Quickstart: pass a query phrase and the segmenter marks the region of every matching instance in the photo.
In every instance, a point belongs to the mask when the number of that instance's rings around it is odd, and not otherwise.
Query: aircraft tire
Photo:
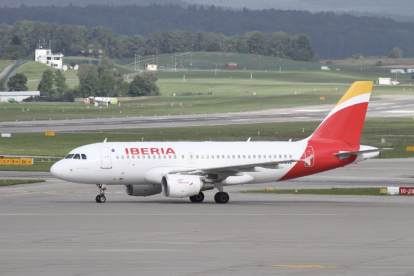
[[[95,199],[96,202],[99,203],[100,203],[100,195],[97,195]]]
[[[100,195],[99,202],[100,203],[105,203],[106,201],[106,197],[104,195]]]
[[[198,203],[199,203],[203,202],[204,198],[204,194],[201,192],[197,195],[189,197],[191,202]]]
[[[229,200],[229,195],[227,193],[223,192],[219,192],[217,193],[216,193],[214,198],[216,203],[220,203],[223,204],[228,202]]]

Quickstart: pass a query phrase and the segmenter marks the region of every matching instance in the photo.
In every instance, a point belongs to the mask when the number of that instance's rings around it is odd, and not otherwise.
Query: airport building
[[[12,92],[0,92],[0,102],[13,102],[13,103],[17,102],[21,102],[21,101],[30,97],[40,96],[40,91],[14,91]]]
[[[41,46],[40,49],[36,49],[35,52],[35,61],[38,61],[47,65],[53,67],[57,69],[62,69],[63,65],[63,59],[64,55],[60,53],[56,54],[52,53],[51,49],[43,49]]]

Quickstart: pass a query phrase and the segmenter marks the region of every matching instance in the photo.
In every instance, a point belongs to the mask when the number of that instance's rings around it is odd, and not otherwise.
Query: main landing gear
[[[105,203],[106,201],[105,193],[106,189],[106,185],[101,184],[97,184],[97,186],[99,189],[101,194],[97,195],[95,199],[97,203]]]
[[[193,196],[190,197],[190,201],[197,203],[199,203],[203,202],[204,198],[204,196],[203,192],[201,192],[197,195]]]
[[[221,203],[223,204],[228,202],[229,200],[229,195],[227,193],[223,192],[219,192],[215,194],[214,198],[216,203]]]

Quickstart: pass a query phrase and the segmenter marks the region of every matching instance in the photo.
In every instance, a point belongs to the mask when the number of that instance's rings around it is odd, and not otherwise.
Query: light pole
[[[137,68],[137,54],[135,54],[135,58],[134,69],[136,72]]]
[[[174,54],[174,66],[177,64],[176,58],[176,54]],[[175,68],[176,71],[176,67],[173,68]]]
[[[156,58],[157,62],[157,68],[158,66],[158,52],[156,53],[157,55],[157,60]]]
[[[182,52],[181,54],[181,69],[182,67]]]
[[[154,64],[154,53],[152,59],[152,64]]]
[[[173,70],[173,56],[171,56],[172,60],[172,65],[171,70]]]
[[[139,60],[138,63],[138,70],[140,70],[140,55],[138,55]]]
[[[259,54],[259,69],[261,69],[261,56]]]
[[[191,55],[190,66],[192,66],[192,53]]]

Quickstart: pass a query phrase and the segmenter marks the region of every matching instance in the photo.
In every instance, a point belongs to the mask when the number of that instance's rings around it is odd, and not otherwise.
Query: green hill
[[[247,71],[252,69],[267,70],[321,70],[321,66],[326,66],[323,64],[312,62],[307,62],[297,61],[275,57],[239,53],[221,52],[189,52],[185,53],[162,54],[158,55],[158,64],[160,70],[171,69],[172,65],[176,64],[178,69],[225,69],[225,63],[229,62],[233,62],[237,63],[237,69],[242,69],[245,67]],[[365,72],[389,73],[389,68],[377,68],[368,64],[364,66],[357,65],[356,66],[336,64],[330,66],[330,70],[337,70]],[[140,56],[140,69],[144,69],[144,64],[149,63],[157,64],[157,55]],[[114,60],[118,64],[127,66],[132,69],[135,58],[126,58]]]

